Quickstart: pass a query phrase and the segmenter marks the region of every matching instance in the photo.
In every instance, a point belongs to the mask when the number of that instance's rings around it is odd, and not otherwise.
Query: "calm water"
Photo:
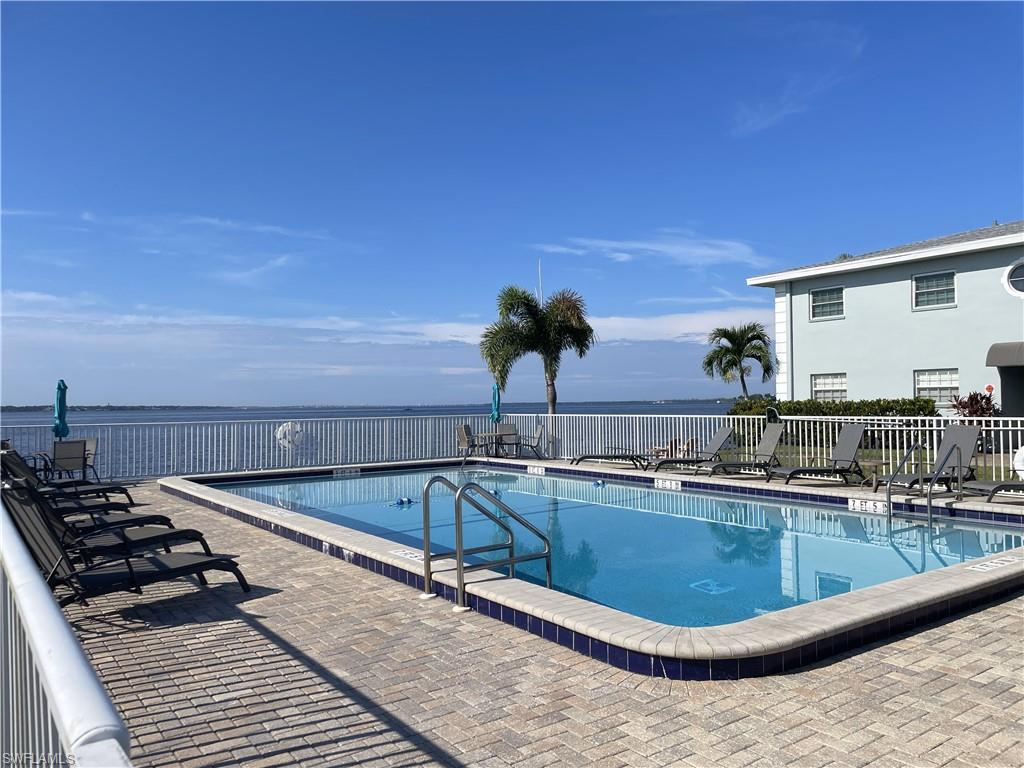
[[[295,407],[188,409],[169,409],[70,411],[68,420],[71,425],[170,422],[254,420],[279,420],[352,417],[439,415],[466,415],[490,413],[490,402],[485,403],[444,406],[402,406]],[[724,414],[730,406],[730,402],[698,401],[675,401],[670,403],[630,402],[560,403],[558,412],[568,414],[651,414],[674,415],[697,414],[711,415]],[[0,412],[0,424],[12,426],[47,424],[51,423],[52,411]],[[546,413],[546,403],[503,403],[503,411],[509,413]]]
[[[835,510],[750,502],[734,498],[661,491],[623,484],[596,485],[586,481],[479,470],[463,472],[376,473],[355,477],[220,485],[225,490],[387,538],[405,547],[422,548],[422,508],[418,502],[425,481],[442,473],[458,485],[471,480],[500,493],[502,500],[550,536],[553,552],[553,576],[556,588],[648,619],[690,627],[729,623],[1021,545],[1021,531],[945,523],[930,537],[920,528],[888,536],[885,518],[841,513]],[[452,493],[436,486],[431,505],[433,551],[449,551],[454,545],[454,506]],[[466,547],[498,541],[499,529],[485,517],[469,510],[465,525]],[[539,548],[526,530],[515,524],[517,551]],[[541,582],[543,567],[540,562],[520,565],[520,575]],[[412,506],[395,505],[401,496],[417,500]]]

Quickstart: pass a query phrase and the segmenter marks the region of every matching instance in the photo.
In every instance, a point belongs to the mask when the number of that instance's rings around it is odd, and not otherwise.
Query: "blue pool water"
[[[409,548],[422,548],[422,488],[429,478],[441,473],[457,484],[472,481],[500,494],[503,501],[550,535],[554,588],[652,620],[687,626],[724,624],[1021,546],[1021,530],[944,520],[932,530],[897,519],[891,533],[885,518],[836,510],[731,497],[657,490],[646,487],[477,469],[466,471],[385,473],[219,484],[217,488],[383,537]],[[454,494],[435,485],[431,503],[431,536],[433,552],[450,551],[454,545]],[[466,547],[499,541],[499,529],[488,519],[467,507],[464,526]],[[517,552],[540,549],[539,542],[515,523]],[[543,563],[535,562],[519,565],[517,576],[542,583]],[[397,498],[415,499],[412,505],[396,505]]]

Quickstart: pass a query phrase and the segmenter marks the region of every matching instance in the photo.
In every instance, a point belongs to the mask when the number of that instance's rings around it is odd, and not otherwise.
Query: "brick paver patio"
[[[90,606],[68,608],[68,615],[133,734],[133,761],[140,766],[439,765],[522,766],[862,766],[1024,766],[1024,596],[793,674],[731,682],[669,682],[625,673],[477,613],[456,614],[441,600],[420,601],[410,588],[162,493],[149,483],[138,488],[137,499],[173,516],[177,526],[203,529],[215,551],[237,553],[254,592],[245,596],[229,576],[214,575],[207,589],[185,581],[94,601]]]

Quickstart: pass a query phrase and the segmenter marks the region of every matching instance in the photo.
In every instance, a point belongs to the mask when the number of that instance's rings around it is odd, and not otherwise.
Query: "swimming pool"
[[[704,627],[733,623],[1022,546],[1021,530],[943,519],[932,529],[900,519],[890,529],[885,517],[849,513],[839,509],[673,490],[658,490],[633,484],[525,474],[488,468],[462,471],[439,469],[213,483],[214,488],[396,542],[413,550],[422,547],[422,487],[439,473],[457,485],[471,481],[499,494],[503,501],[547,533],[551,541],[553,582],[557,590],[640,617],[675,626]],[[436,486],[431,505],[431,539],[434,552],[454,547],[454,501],[452,493]],[[470,511],[464,520],[467,547],[495,542],[500,530],[482,515]],[[538,562],[519,565],[516,576],[541,584],[543,566]],[[514,523],[518,552],[539,548],[539,542]],[[395,503],[404,497],[414,501],[410,504]]]

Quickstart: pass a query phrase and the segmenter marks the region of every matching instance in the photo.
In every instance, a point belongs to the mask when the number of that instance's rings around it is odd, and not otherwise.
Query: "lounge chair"
[[[83,532],[64,519],[49,503],[47,499],[20,482],[4,490],[4,501],[20,528],[29,528],[32,521],[28,520],[18,521],[20,516],[31,515],[39,518],[54,531],[65,547],[88,562],[100,556],[118,554],[126,555],[159,549],[169,552],[172,545],[193,542],[199,543],[207,555],[212,553],[202,534],[195,529],[180,529],[152,526],[127,527],[123,526],[102,528]]]
[[[16,450],[8,450],[0,453],[0,464],[4,473],[16,478],[24,479],[37,491],[48,496],[84,497],[99,496],[109,501],[111,495],[123,495],[129,504],[135,503],[127,487],[114,484],[106,484],[80,480],[43,480]]]
[[[717,430],[713,436],[695,456],[689,457],[668,457],[657,460],[653,465],[653,471],[656,472],[663,467],[670,466],[677,466],[684,467],[697,465],[707,462],[712,462],[720,460],[720,453],[733,434],[733,427],[723,426]]]
[[[767,423],[751,460],[745,460],[705,461],[692,466],[695,473],[706,471],[712,475],[720,472],[724,474],[736,473],[745,470],[760,470],[766,473],[779,463],[775,454],[785,426],[781,423]]]
[[[635,469],[646,470],[650,465],[650,459],[643,453],[622,448],[609,447],[602,452],[598,452],[586,454],[576,457],[571,460],[570,464],[577,465],[583,461],[620,461],[630,463]]]
[[[922,479],[926,485],[933,481],[944,486],[947,492],[951,490],[953,484],[958,478],[962,481],[970,481],[974,479],[974,470],[972,466],[981,427],[970,425],[950,425],[945,428],[943,436],[936,454],[935,464],[928,470],[918,473],[891,474],[880,478],[879,483],[883,485],[890,484],[913,489]]]
[[[780,466],[770,467],[766,481],[770,482],[773,477],[784,477],[787,485],[794,476],[805,476],[841,477],[844,484],[849,484],[849,478],[851,474],[859,476],[862,482],[866,477],[857,460],[857,455],[867,426],[857,423],[848,423],[843,426],[827,463],[815,466],[784,467]]]
[[[1005,492],[1011,492],[1024,493],[1024,480],[982,481],[976,480],[972,480],[963,483],[962,490],[966,493],[986,496],[985,503],[990,503],[997,494]],[[1024,496],[1017,495],[1017,500],[1024,500]]]
[[[176,553],[146,556],[129,555],[84,566],[76,565],[58,537],[41,516],[29,514],[15,516],[15,524],[32,555],[52,590],[65,589],[71,593],[57,599],[61,606],[118,591],[141,591],[143,586],[188,576],[196,576],[201,584],[206,584],[205,572],[213,570],[227,571],[233,574],[244,592],[249,592],[250,588],[232,556],[191,553]],[[13,507],[25,504],[28,497],[23,489],[5,488],[2,493],[5,505]]]

